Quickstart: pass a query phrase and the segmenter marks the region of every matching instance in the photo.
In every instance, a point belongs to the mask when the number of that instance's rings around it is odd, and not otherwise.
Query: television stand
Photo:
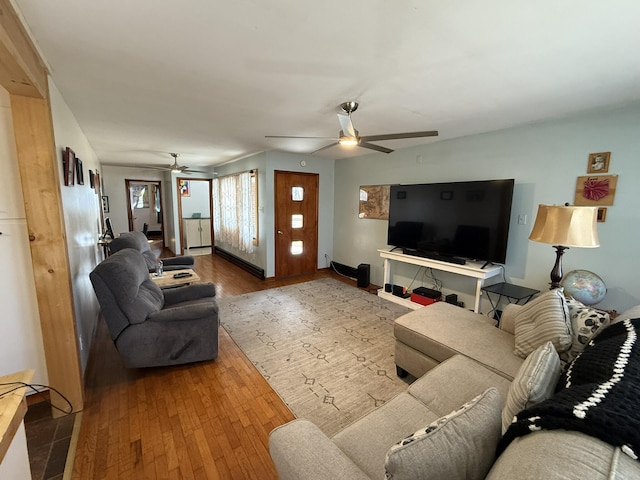
[[[404,248],[402,253],[406,255],[410,255],[435,260],[462,265],[466,265],[466,259],[461,257],[440,254],[436,252],[424,251],[420,250],[408,249]]]
[[[486,279],[497,276],[501,273],[501,266],[497,265],[491,265],[483,267],[482,262],[474,262],[468,261],[463,265],[432,259],[411,255],[404,254],[399,252],[380,249],[378,250],[380,257],[384,259],[384,283],[393,284],[391,268],[393,262],[397,262],[416,265],[472,278],[476,280],[474,312],[480,313],[482,288]],[[377,295],[389,300],[409,307],[415,309],[423,307],[421,305],[393,295],[380,289]]]

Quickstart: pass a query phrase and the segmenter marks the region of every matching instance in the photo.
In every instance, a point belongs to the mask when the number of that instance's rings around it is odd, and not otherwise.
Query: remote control
[[[173,275],[173,278],[179,279],[177,278],[183,278],[192,276],[192,274],[187,272],[180,272],[182,273],[177,273]]]

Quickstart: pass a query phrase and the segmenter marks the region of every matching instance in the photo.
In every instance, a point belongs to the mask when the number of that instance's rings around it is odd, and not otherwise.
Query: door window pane
[[[295,201],[303,201],[304,195],[304,188],[302,187],[292,187],[292,200]]]
[[[291,228],[296,229],[302,228],[303,226],[303,215],[301,214],[293,214],[291,217]]]
[[[303,241],[292,241],[291,244],[290,251],[292,255],[299,255],[303,253]]]

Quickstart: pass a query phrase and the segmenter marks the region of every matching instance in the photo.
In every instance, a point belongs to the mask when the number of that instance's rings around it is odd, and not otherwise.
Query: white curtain
[[[248,171],[240,174],[232,175],[213,180],[214,224],[214,233],[216,240],[230,245],[245,253],[252,253],[254,249],[254,241],[255,235],[252,208],[252,192],[251,175]]]

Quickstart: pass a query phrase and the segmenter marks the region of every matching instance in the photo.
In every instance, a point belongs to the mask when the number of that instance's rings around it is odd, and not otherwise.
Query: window
[[[290,251],[292,255],[300,255],[302,254],[304,250],[303,245],[303,241],[299,240],[291,242]]]
[[[142,185],[138,184],[132,186],[130,190],[132,198],[131,199],[132,208],[137,209],[149,208],[149,194],[147,185]]]
[[[293,214],[291,217],[291,227],[292,229],[296,229],[303,228],[303,215],[301,214]]]
[[[257,170],[250,171],[214,179],[212,183],[212,191],[214,207],[213,224],[216,241],[227,244],[243,252],[250,253],[254,252],[254,246],[258,244],[258,229]]]

